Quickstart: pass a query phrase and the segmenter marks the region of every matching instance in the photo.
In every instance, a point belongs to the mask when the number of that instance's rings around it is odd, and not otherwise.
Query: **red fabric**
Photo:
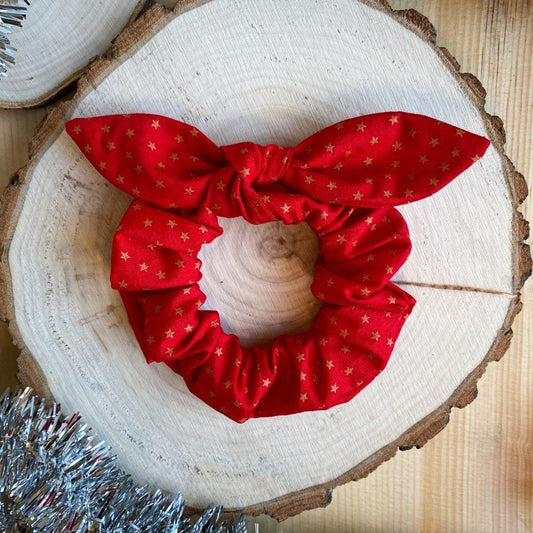
[[[113,239],[111,285],[120,291],[131,325],[148,362],[163,362],[182,375],[191,391],[205,402],[240,423],[251,417],[273,416],[327,408],[350,400],[385,368],[398,335],[415,302],[411,296],[389,281],[409,255],[411,246],[405,221],[393,206],[424,198],[439,190],[483,155],[489,144],[487,139],[427,117],[400,112],[388,112],[345,120],[316,133],[291,149],[246,142],[219,147],[194,127],[166,117],[144,114],[103,116],[69,121],[65,128],[90,161],[107,180],[136,198],[127,210]],[[306,221],[319,237],[320,254],[311,291],[323,304],[308,333],[280,336],[267,347],[242,348],[237,337],[223,332],[217,311],[198,310],[205,299],[197,284],[201,277],[198,250],[222,233],[216,217],[243,217],[253,225],[278,220],[291,224]]]

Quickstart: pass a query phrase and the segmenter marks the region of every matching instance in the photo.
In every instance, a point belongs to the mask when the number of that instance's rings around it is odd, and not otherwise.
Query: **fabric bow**
[[[279,415],[326,408],[348,401],[384,368],[415,299],[389,281],[408,256],[411,246],[405,221],[393,206],[421,199],[438,191],[483,155],[490,143],[487,139],[425,116],[399,112],[387,112],[345,120],[316,133],[292,148],[246,142],[219,147],[193,126],[162,116],[143,114],[105,116],[68,121],[65,128],[90,161],[107,180],[136,198],[127,210],[113,239],[111,285],[120,291],[135,335],[148,361],[164,362],[183,376],[190,390],[208,404],[240,423],[251,417]],[[237,337],[223,332],[217,311],[200,310],[205,298],[198,286],[201,262],[196,258],[201,246],[222,233],[217,217],[243,217],[254,225],[280,219],[288,224],[306,221],[319,237],[320,254],[311,291],[323,304],[308,333],[282,335],[266,347],[242,348]]]

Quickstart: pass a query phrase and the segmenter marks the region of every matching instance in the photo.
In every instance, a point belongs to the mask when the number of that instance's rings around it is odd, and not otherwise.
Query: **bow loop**
[[[223,154],[242,180],[251,186],[265,185],[282,180],[290,167],[294,150],[293,148],[285,148],[272,144],[265,146],[249,142],[243,142],[221,147]]]

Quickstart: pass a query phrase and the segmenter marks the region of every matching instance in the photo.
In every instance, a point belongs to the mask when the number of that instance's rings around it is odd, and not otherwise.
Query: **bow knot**
[[[224,155],[230,164],[236,171],[238,175],[243,181],[251,186],[273,183],[281,179],[287,172],[291,165],[294,149],[292,148],[285,148],[272,144],[265,146],[249,142],[236,143],[238,144],[226,145],[221,148]]]

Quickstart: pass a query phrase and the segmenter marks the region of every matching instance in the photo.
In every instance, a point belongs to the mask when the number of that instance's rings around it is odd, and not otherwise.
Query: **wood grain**
[[[531,365],[527,358],[531,345],[531,293],[527,284],[523,297],[525,310],[516,323],[517,333],[511,351],[499,365],[491,365],[480,385],[480,398],[464,412],[453,412],[451,425],[421,451],[404,452],[366,479],[335,490],[332,504],[328,509],[309,512],[270,529],[284,531],[526,531],[532,527],[531,476],[531,397]],[[457,2],[394,2],[394,7],[417,7],[428,14],[439,30],[439,42],[451,49],[465,69],[479,75],[488,91],[489,110],[503,116],[508,130],[508,153],[526,176],[530,176],[531,116],[531,72],[528,52],[531,48],[531,15],[527,2],[471,2],[467,5]]]

